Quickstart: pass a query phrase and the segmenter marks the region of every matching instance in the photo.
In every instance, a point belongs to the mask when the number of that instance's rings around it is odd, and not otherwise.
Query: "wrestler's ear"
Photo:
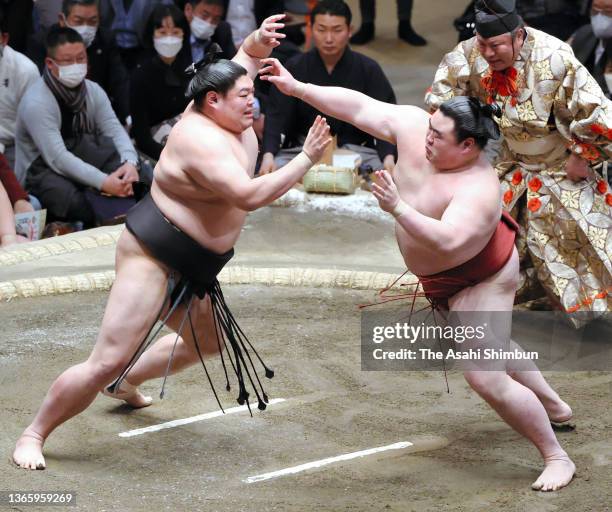
[[[219,101],[219,96],[217,92],[213,91],[210,91],[206,94],[205,99],[205,104],[206,104],[212,107],[216,107]]]
[[[472,137],[468,137],[462,141],[462,149],[467,150],[467,151],[472,150],[475,146],[476,142],[474,138]]]

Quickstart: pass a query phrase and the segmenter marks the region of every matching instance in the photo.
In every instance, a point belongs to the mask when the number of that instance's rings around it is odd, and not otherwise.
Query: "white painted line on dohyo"
[[[294,474],[311,469],[318,468],[337,462],[350,460],[356,458],[363,457],[386,451],[403,449],[414,445],[410,442],[400,442],[389,445],[375,448],[373,448],[323,459],[280,470],[246,478],[244,482],[249,483],[253,483],[288,475]]]
[[[243,405],[227,409],[225,409],[225,414],[221,410],[182,419],[174,420],[160,424],[119,433],[119,437],[131,437],[148,433],[176,427],[196,422],[210,419],[229,414],[231,414],[248,411],[247,405]],[[287,399],[279,398],[269,400],[268,406],[274,405],[285,401]],[[257,410],[257,403],[251,405],[252,409]]]

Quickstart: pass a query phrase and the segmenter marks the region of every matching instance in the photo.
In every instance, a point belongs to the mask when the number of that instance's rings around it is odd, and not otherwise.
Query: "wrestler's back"
[[[247,212],[232,205],[223,198],[209,190],[193,179],[185,170],[182,155],[185,150],[185,137],[195,137],[197,141],[206,136],[207,130],[213,129],[226,135],[227,144],[226,150],[231,151],[249,175],[253,177],[258,149],[256,135],[251,127],[240,135],[235,135],[225,131],[200,114],[186,112],[173,129],[155,169],[151,194],[161,211],[177,226],[205,247],[217,253],[224,253],[235,245],[246,217]]]
[[[498,178],[484,156],[470,168],[461,171],[443,172],[438,171],[430,164],[425,155],[425,138],[426,128],[421,135],[413,130],[408,134],[398,138],[398,160],[394,174],[401,198],[423,215],[440,220],[458,189],[465,187],[478,187],[481,200],[467,205],[479,219],[493,211],[499,211],[499,215],[492,215],[490,225],[474,238],[469,247],[451,254],[441,254],[411,236],[396,223],[396,235],[399,247],[408,269],[416,275],[431,275],[457,266],[471,259],[485,247],[498,225],[500,210],[500,190]]]

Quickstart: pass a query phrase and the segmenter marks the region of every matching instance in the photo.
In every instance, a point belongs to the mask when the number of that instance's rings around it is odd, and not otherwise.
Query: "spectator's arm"
[[[40,100],[22,101],[19,108],[18,121],[23,123],[33,141],[45,162],[57,173],[79,183],[100,189],[106,176],[103,172],[79,158],[68,150],[62,137],[59,124],[60,115],[57,104],[49,91],[49,96]],[[55,109],[58,115],[54,115]]]
[[[0,182],[4,188],[10,200],[11,207],[13,207],[17,201],[22,200],[28,201],[29,197],[27,193],[19,183],[13,171],[10,167],[8,162],[4,155],[0,154]]]
[[[450,99],[455,96],[469,95],[469,89],[470,67],[468,58],[469,52],[474,51],[474,44],[475,38],[462,42],[451,51],[444,56],[436,72],[432,86],[427,91],[425,97],[425,103],[429,108],[430,112],[437,110],[441,103]]]
[[[89,114],[94,116],[95,127],[98,132],[112,139],[122,162],[127,161],[138,162],[138,155],[128,135],[118,119],[112,108],[108,97],[101,87],[93,82],[88,81],[87,86],[94,100],[94,106],[93,111]]]
[[[15,219],[12,207],[7,193],[0,182],[0,246],[3,247],[17,242],[17,238],[15,226]]]
[[[132,128],[131,133],[135,140],[137,148],[144,153],[155,160],[159,160],[160,155],[163,148],[161,144],[157,143],[153,138],[151,134],[151,123],[149,115],[149,105],[148,96],[145,92],[145,87],[141,78],[143,74],[139,72],[144,70],[141,69],[134,74],[130,86],[130,106],[132,121]],[[158,101],[164,101],[161,97]]]

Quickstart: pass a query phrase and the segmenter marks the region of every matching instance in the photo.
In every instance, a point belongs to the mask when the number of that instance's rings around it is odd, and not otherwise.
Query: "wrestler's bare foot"
[[[12,457],[14,463],[21,468],[33,470],[42,470],[46,468],[45,460],[42,454],[42,449],[44,442],[43,437],[30,430],[26,429],[17,442]]]
[[[124,380],[123,380],[119,388],[111,393],[107,386],[102,392],[104,395],[125,401],[129,405],[134,408],[141,408],[149,406],[152,404],[152,398],[144,395],[139,391],[137,387]]]
[[[532,485],[532,489],[545,492],[557,490],[569,484],[575,473],[575,465],[565,453],[551,458],[545,461],[546,466],[545,469],[536,481]]]

